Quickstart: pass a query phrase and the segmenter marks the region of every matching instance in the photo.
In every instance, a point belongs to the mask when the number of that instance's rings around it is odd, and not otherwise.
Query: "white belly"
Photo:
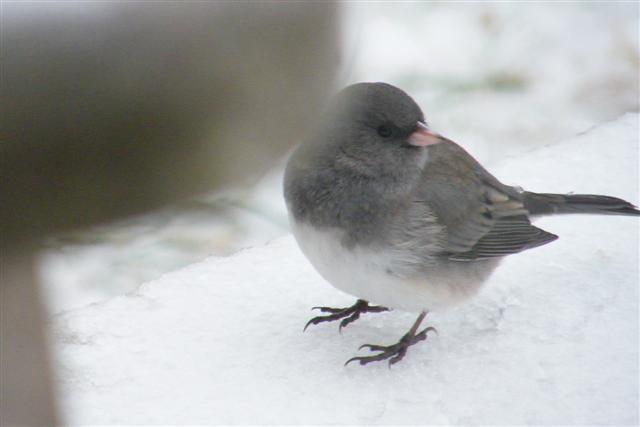
[[[319,231],[306,224],[301,224],[292,219],[292,231],[302,251],[322,277],[335,287],[360,299],[391,308],[414,312],[431,311],[463,301],[476,293],[496,265],[498,261],[477,263],[463,262],[450,262],[435,266],[427,270],[416,271],[412,274],[397,274],[401,253],[397,251],[375,251],[362,248],[345,248],[341,243],[339,231],[324,230]]]

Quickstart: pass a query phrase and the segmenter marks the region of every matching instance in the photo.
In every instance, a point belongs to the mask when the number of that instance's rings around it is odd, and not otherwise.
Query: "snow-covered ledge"
[[[224,258],[211,258],[145,284],[135,293],[57,316],[53,322],[59,388],[65,419],[72,424],[449,424],[638,424],[638,296],[639,218],[604,216],[566,216],[542,219],[537,224],[561,237],[555,243],[508,258],[476,299],[461,307],[426,317],[440,332],[410,350],[405,360],[389,369],[386,363],[342,367],[362,343],[394,343],[412,323],[414,315],[398,312],[366,315],[339,334],[335,324],[322,324],[301,333],[314,305],[350,305],[354,300],[325,284],[301,254],[291,236]],[[638,114],[628,114],[566,142],[555,144],[489,167],[504,183],[517,184],[534,191],[597,193],[618,196],[638,204]]]

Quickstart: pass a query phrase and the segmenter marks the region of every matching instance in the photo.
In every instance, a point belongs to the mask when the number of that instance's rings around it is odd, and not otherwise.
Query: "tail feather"
[[[632,204],[624,200],[614,197],[597,195],[567,194],[568,195],[557,194],[525,192],[522,193],[525,208],[533,215],[569,214],[573,213],[594,214],[623,215],[629,215],[636,216],[640,215],[640,211]]]

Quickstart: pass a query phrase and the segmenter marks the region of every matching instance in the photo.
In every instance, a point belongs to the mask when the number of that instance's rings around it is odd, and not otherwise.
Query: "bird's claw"
[[[312,307],[311,311],[312,310],[318,310],[322,312],[334,313],[338,313],[344,310],[343,308],[336,308],[320,306],[315,306],[317,307]]]
[[[361,350],[368,347],[369,351],[383,351],[388,347],[384,346],[368,344],[364,344],[360,346],[358,350]]]
[[[374,345],[370,344],[365,344],[359,347],[359,350],[366,349],[373,352],[379,352],[378,354],[367,356],[358,356],[350,359],[343,365],[345,366],[352,362],[357,362],[361,365],[365,365],[372,362],[386,360],[388,359],[388,363],[389,367],[403,359],[406,354],[409,347],[420,341],[426,340],[428,332],[432,331],[437,334],[435,327],[428,327],[416,334],[408,334],[402,337],[399,342],[393,345],[387,346]]]
[[[353,306],[344,308],[320,307],[313,307],[312,310],[318,310],[324,313],[330,313],[329,315],[323,316],[317,316],[309,320],[306,324],[303,330],[304,332],[311,324],[315,325],[321,323],[334,321],[342,319],[339,325],[339,330],[341,333],[342,329],[359,318],[360,314],[369,312],[376,313],[390,310],[388,308],[379,306],[369,306],[367,301],[362,300],[358,300]]]
[[[343,327],[345,327],[356,320],[360,317],[360,313],[359,311],[355,311],[349,316],[345,318],[340,322],[339,327],[339,332],[341,333]]]

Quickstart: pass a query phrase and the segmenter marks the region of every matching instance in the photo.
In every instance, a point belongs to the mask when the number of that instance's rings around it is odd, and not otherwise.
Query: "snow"
[[[593,124],[613,119],[623,112],[638,110],[638,2],[602,2],[409,2],[399,5],[388,2],[349,2],[344,9],[347,56],[353,64],[348,81],[381,80],[396,85],[414,96],[425,113],[426,119],[439,132],[474,148],[483,161],[495,161],[507,154],[515,154],[547,142],[564,139]]]
[[[55,316],[52,325],[58,383],[66,423],[77,425],[114,424],[492,424],[576,424],[605,425],[639,424],[638,342],[639,218],[604,216],[563,216],[541,219],[537,225],[561,236],[557,242],[507,258],[478,297],[463,306],[428,316],[426,321],[440,332],[411,349],[403,361],[389,369],[385,363],[342,366],[363,343],[392,344],[412,325],[414,315],[395,311],[365,316],[339,333],[335,324],[315,326],[301,332],[315,305],[348,306],[355,300],[325,284],[304,258],[290,235],[227,257],[212,257],[142,285],[137,291]],[[603,193],[638,203],[638,114],[628,114],[575,138],[506,159],[490,170],[504,182],[540,191]]]
[[[50,311],[54,313],[77,308],[131,291],[146,282],[212,254],[226,253],[231,242],[239,248],[262,244],[275,236],[287,233],[286,217],[279,218],[268,211],[268,204],[262,200],[258,201],[251,195],[242,199],[246,207],[226,194],[220,192],[208,197],[190,201],[155,212],[123,220],[117,223],[82,231],[73,236],[63,246],[55,247],[56,243],[40,258],[40,271],[44,284],[43,288]],[[279,189],[280,185],[272,183],[273,177],[263,183]],[[253,203],[259,203],[262,207],[260,212],[250,208]],[[257,187],[254,194],[259,195],[262,188]]]

